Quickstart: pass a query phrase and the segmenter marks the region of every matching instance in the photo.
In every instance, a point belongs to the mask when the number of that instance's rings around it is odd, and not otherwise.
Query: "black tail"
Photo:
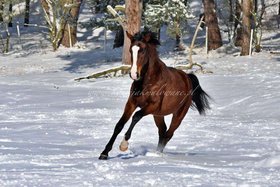
[[[211,99],[211,98],[201,87],[199,83],[199,81],[195,74],[188,74],[189,77],[192,83],[192,88],[193,88],[191,93],[192,95],[192,106],[196,108],[201,115],[205,115],[205,111],[208,109],[210,109],[209,99]]]

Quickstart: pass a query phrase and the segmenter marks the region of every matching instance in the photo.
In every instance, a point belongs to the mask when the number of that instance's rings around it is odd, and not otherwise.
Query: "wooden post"
[[[8,24],[6,24],[6,36],[7,34],[6,43],[6,47],[5,45],[4,53],[8,53],[10,48],[10,34],[8,26]]]
[[[72,48],[72,44],[71,31],[69,23],[67,24],[68,28],[69,41],[69,45],[71,49]]]
[[[251,29],[250,38],[250,47],[249,54],[251,57],[252,53],[252,49],[253,35],[253,29]]]
[[[104,52],[106,55],[106,50],[107,36],[107,27],[105,24],[104,31]]]
[[[206,54],[208,54],[208,26],[206,26],[206,34],[205,38],[206,36],[205,42]]]
[[[19,40],[19,44],[21,47],[22,49],[21,39],[21,35],[20,30],[19,23],[17,20],[16,24],[17,23],[16,29],[17,27],[17,32]]]

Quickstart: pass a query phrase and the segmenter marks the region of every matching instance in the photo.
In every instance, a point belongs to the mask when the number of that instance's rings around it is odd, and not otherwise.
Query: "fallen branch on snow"
[[[115,77],[118,71],[122,71],[122,74],[127,74],[129,71],[131,67],[130,65],[123,65],[121,66],[114,67],[109,69],[94,73],[85,77],[82,77],[74,79],[75,81],[79,81],[85,79],[99,78],[105,76],[109,74],[114,73],[114,75]]]
[[[280,54],[280,51],[270,51],[271,54]]]

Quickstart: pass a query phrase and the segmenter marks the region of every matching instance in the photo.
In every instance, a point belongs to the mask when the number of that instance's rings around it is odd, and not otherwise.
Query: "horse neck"
[[[162,72],[165,70],[166,66],[160,59],[157,52],[156,47],[152,46],[150,46],[150,51],[148,55],[148,61],[149,65],[146,76],[157,79],[161,77]]]

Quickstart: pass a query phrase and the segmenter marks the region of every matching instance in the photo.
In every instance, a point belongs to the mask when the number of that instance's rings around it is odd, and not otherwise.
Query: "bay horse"
[[[120,150],[125,152],[128,148],[128,140],[130,139],[132,131],[138,121],[143,117],[152,113],[155,123],[158,128],[159,141],[158,142],[157,151],[162,152],[164,148],[173,135],[175,130],[178,128],[189,109],[192,106],[197,109],[200,114],[205,114],[206,109],[210,109],[209,102],[210,97],[201,87],[197,78],[194,74],[187,74],[183,71],[171,67],[167,67],[164,62],[161,61],[158,55],[157,48],[160,44],[156,37],[155,33],[148,31],[144,31],[133,36],[127,32],[126,33],[131,42],[130,50],[132,63],[130,73],[130,77],[134,80],[132,84],[129,97],[122,116],[116,125],[112,136],[99,158],[101,160],[106,160],[118,135],[122,130],[127,121],[129,120],[133,113],[132,121],[120,145]],[[170,114],[173,114],[170,126],[168,130],[163,117]],[[134,113],[137,108],[141,109]]]

